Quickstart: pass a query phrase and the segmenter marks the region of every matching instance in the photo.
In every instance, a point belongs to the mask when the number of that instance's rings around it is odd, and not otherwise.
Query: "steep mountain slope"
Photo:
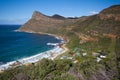
[[[114,5],[116,6],[112,6],[106,9],[105,9],[98,14],[96,15],[91,16],[87,19],[83,21],[79,21],[73,24],[73,25],[77,27],[72,28],[74,29],[83,31],[87,32],[85,31],[94,30],[99,32],[97,33],[104,33],[108,34],[111,33],[117,35],[119,35],[118,31],[119,33],[120,30],[119,26],[120,24],[120,5]]]
[[[41,32],[54,31],[54,29],[59,29],[59,27],[67,25],[72,23],[76,21],[78,19],[68,19],[63,17],[59,15],[47,16],[37,11],[36,10],[33,14],[31,19],[23,25],[20,29],[22,31],[30,31]]]
[[[106,9],[105,9],[99,13],[101,14],[99,15],[101,19],[114,19],[116,21],[120,21],[120,5],[115,5],[110,7]]]

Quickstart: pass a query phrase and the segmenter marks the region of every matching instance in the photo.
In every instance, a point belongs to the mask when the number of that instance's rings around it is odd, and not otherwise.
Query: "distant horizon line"
[[[24,25],[22,24],[16,24],[12,23],[14,24],[0,24],[1,25]]]

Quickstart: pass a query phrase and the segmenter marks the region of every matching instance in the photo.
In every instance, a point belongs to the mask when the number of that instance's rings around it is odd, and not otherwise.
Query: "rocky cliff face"
[[[68,19],[63,17],[59,15],[49,16],[47,16],[37,11],[36,10],[33,14],[31,19],[23,25],[20,29],[22,31],[30,31],[41,32],[45,32],[52,31],[54,28],[54,30],[60,28],[61,27],[65,27],[63,26],[68,25],[78,20],[76,19]]]

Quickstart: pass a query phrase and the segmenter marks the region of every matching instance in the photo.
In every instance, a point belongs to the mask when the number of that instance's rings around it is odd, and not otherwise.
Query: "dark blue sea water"
[[[15,32],[14,30],[18,29],[21,26],[19,25],[0,25],[0,64],[2,64],[12,61],[27,57],[43,52],[48,50],[53,49],[53,46],[49,46],[45,44],[50,43],[58,43],[61,41],[52,36],[44,35],[30,33],[20,32]]]

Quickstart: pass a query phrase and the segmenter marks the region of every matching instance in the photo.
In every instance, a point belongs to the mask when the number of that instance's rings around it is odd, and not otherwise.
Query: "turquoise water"
[[[19,25],[0,25],[0,64],[2,64],[12,61],[27,57],[43,52],[54,48],[54,46],[46,45],[48,43],[58,43],[61,41],[52,36],[37,34],[30,33],[20,32],[15,32],[14,30],[18,29],[21,26]]]

